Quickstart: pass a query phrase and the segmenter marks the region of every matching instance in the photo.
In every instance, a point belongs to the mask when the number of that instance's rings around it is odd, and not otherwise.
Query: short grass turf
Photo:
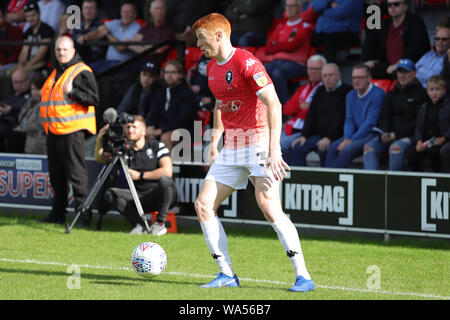
[[[450,243],[446,241],[415,239],[395,239],[386,244],[382,239],[328,236],[303,236],[300,229],[301,243],[308,269],[316,285],[316,290],[306,293],[294,293],[287,291],[295,279],[292,266],[271,227],[246,228],[233,225],[225,225],[233,266],[241,281],[241,288],[201,289],[200,285],[213,279],[217,266],[207,249],[199,224],[183,225],[180,220],[178,234],[168,234],[162,237],[146,235],[127,235],[129,227],[118,217],[106,218],[102,231],[74,228],[71,234],[65,234],[63,226],[36,222],[39,216],[27,214],[1,214],[0,219],[0,300],[7,300],[193,300],[292,300],[431,299],[450,299]],[[156,242],[164,248],[168,257],[168,267],[162,275],[150,279],[142,278],[131,269],[130,259],[133,248],[145,241]]]

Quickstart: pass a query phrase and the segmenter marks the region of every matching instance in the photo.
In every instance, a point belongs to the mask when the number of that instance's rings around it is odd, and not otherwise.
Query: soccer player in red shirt
[[[306,268],[297,231],[294,225],[282,210],[279,189],[279,185],[289,168],[282,158],[280,146],[281,124],[281,105],[271,80],[261,62],[249,52],[233,47],[230,41],[231,25],[222,14],[212,13],[201,18],[192,26],[198,39],[196,44],[207,58],[212,58],[207,67],[208,83],[216,99],[210,155],[212,164],[195,204],[195,208],[208,248],[219,267],[220,272],[217,278],[201,287],[207,288],[228,287],[239,287],[239,280],[232,267],[228,250],[228,241],[223,227],[216,214],[219,205],[236,190],[246,188],[249,179],[255,187],[255,198],[266,219],[273,226],[284,249],[293,264],[296,274],[296,282],[290,291],[310,291],[314,289],[314,284]],[[225,133],[224,146],[219,155],[217,145],[223,133]]]

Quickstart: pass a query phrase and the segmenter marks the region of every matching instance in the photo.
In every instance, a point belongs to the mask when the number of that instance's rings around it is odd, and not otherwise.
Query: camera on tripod
[[[124,112],[122,112],[118,118],[117,111],[113,108],[108,108],[103,115],[103,120],[110,125],[110,126],[103,139],[103,146],[104,152],[115,154],[120,154],[129,153],[132,149],[132,142],[127,140],[124,129],[124,125],[130,123],[134,123],[135,119],[134,116]]]

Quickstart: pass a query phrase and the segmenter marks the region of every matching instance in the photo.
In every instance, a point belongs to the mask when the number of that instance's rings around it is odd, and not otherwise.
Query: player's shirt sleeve
[[[259,95],[272,85],[273,87],[273,83],[264,66],[259,59],[253,56],[246,58],[243,68],[244,68],[245,76],[248,80],[248,82],[253,91],[257,95]]]
[[[159,160],[164,157],[169,156],[170,156],[170,152],[168,148],[167,148],[163,142],[159,142],[158,144],[157,153],[156,152],[158,161]]]

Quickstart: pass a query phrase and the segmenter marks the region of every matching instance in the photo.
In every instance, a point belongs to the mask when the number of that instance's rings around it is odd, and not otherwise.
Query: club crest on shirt
[[[225,78],[226,81],[229,86],[230,86],[233,79],[233,72],[230,70],[229,69],[226,73]]]
[[[258,86],[263,87],[267,85],[268,81],[268,80],[264,72],[262,71],[258,73],[254,75],[253,74],[253,78],[258,85]]]

